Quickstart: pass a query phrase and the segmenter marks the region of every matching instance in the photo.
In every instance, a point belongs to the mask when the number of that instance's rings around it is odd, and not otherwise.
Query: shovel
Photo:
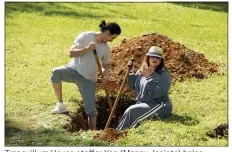
[[[123,81],[121,85],[117,96],[112,109],[110,115],[106,124],[105,129],[108,128],[114,115],[115,110],[117,106],[119,100],[122,92],[123,90],[123,88],[127,79],[129,72],[132,66],[130,68],[129,66],[124,77]],[[134,62],[134,58],[133,57],[129,60],[133,62]]]
[[[102,72],[102,68],[98,57],[96,49],[93,50],[93,51],[98,67],[98,68],[101,78],[105,77],[104,76]],[[112,107],[112,102],[109,96],[109,94],[106,88],[104,88],[106,94],[107,100],[111,111]]]

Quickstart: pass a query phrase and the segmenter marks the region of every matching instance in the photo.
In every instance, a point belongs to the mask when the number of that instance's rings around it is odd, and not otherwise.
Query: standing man
[[[95,49],[96,49],[98,57],[101,61],[104,69],[102,83],[106,83],[108,81],[110,61],[110,48],[107,42],[112,42],[121,32],[121,28],[117,23],[113,22],[107,23],[103,20],[100,24],[100,32],[95,32],[91,31],[87,32],[83,32],[78,35],[70,49],[70,55],[69,55],[71,59],[68,65],[59,67],[54,69],[52,73],[51,79],[56,97],[58,101],[56,107],[52,111],[53,114],[57,114],[64,113],[68,111],[65,104],[63,103],[62,92],[62,81],[71,83],[75,83],[79,89],[80,92],[83,99],[84,108],[86,113],[88,117],[88,125],[90,130],[96,129],[97,117],[98,113],[95,106],[95,99],[96,81],[95,77],[97,69],[97,65],[93,51]]]

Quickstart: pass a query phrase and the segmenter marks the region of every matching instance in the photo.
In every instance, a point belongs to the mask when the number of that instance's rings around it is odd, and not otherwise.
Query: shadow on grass
[[[62,133],[61,132],[45,129],[39,131],[33,130],[27,129],[29,130],[22,129],[19,124],[12,120],[6,120],[5,123],[5,146],[43,146],[48,145],[51,141],[54,143],[58,143],[63,141],[67,142],[71,142],[71,140],[67,138],[64,138],[63,135],[58,135]],[[53,137],[56,136],[56,138]]]
[[[102,16],[97,15],[93,13],[79,12],[76,11],[71,8],[63,6],[59,3],[55,3],[51,2],[47,3],[34,2],[36,3],[18,2],[8,2],[6,3],[5,4],[5,11],[6,15],[10,15],[13,12],[22,12],[27,13],[36,12],[46,16],[58,16],[73,17],[77,18],[80,17],[97,18]]]
[[[8,137],[10,137],[19,132],[23,130],[19,129],[21,128],[15,127],[18,126],[18,125],[14,123],[14,122],[10,120],[6,120],[5,123],[5,135],[6,139]]]
[[[162,120],[168,123],[181,123],[181,124],[189,126],[196,125],[199,123],[199,120],[196,119],[189,116],[183,116],[175,114],[172,114],[170,117],[163,119]],[[157,119],[156,117],[155,119]]]
[[[224,12],[228,13],[228,2],[173,2],[174,4],[181,5],[185,7],[197,8],[198,9],[210,10]]]
[[[16,121],[9,119],[5,121],[5,146],[57,146],[107,146],[108,144],[104,142],[92,140],[92,137],[87,137],[85,133],[83,132],[70,133],[64,130],[58,130],[50,128],[44,128],[42,127],[38,129],[32,130],[34,129],[25,129],[19,125]]]

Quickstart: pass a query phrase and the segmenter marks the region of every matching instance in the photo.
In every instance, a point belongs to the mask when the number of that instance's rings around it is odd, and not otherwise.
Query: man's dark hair
[[[106,24],[105,20],[102,20],[99,26],[100,27],[100,31],[103,32],[107,30],[110,32],[110,35],[114,35],[115,34],[120,35],[121,31],[121,30],[120,26],[116,23],[114,22],[110,22]]]

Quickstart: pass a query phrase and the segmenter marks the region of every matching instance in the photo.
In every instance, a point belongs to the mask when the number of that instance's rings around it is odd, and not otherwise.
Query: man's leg
[[[98,115],[95,105],[95,87],[91,85],[87,84],[81,87],[79,87],[80,92],[83,99],[83,101],[85,112],[88,116],[88,125],[89,129],[94,130],[96,129],[97,119],[97,113]]]
[[[96,129],[97,119],[97,117],[92,117],[88,116],[88,123],[89,129],[94,130]]]
[[[92,82],[91,80],[88,80],[83,77],[77,72],[75,76],[76,80],[76,84],[78,87],[80,92],[83,99],[84,108],[86,115],[87,113],[88,119],[88,123],[89,129],[93,130],[96,129],[97,119],[97,110],[95,104],[95,98],[96,82]]]
[[[62,102],[63,102],[62,95],[62,83],[53,83],[53,87],[57,100],[57,101]]]
[[[65,104],[63,103],[62,92],[62,81],[73,83],[73,76],[74,70],[69,67],[63,66],[56,68],[52,71],[51,82],[52,80],[53,87],[56,97],[58,101],[56,106],[52,111],[53,114],[57,114],[66,112],[68,111]]]

